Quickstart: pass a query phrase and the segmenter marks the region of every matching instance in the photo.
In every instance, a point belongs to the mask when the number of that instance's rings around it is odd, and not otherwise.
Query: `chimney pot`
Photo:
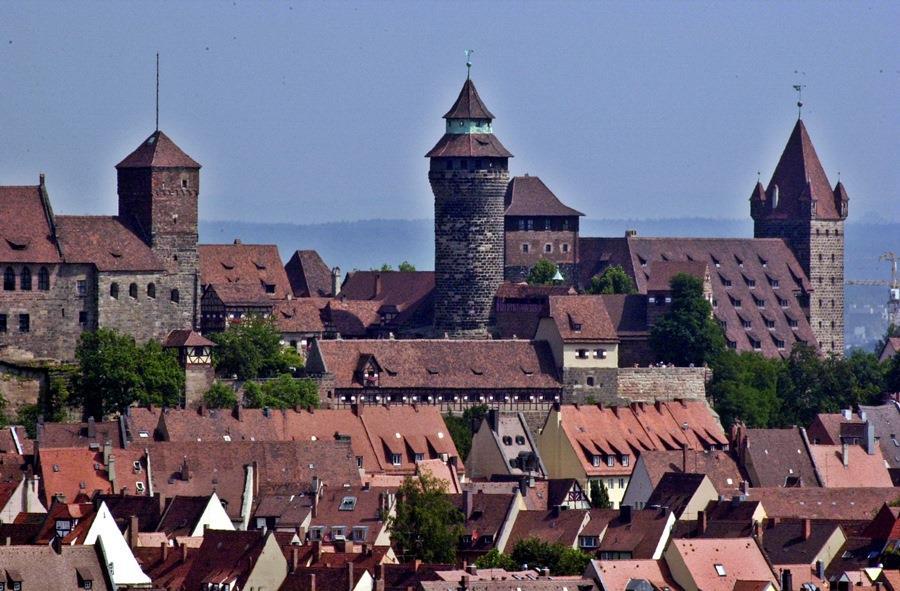
[[[161,549],[162,561],[164,562],[167,560],[169,552],[169,546],[167,541],[161,543]]]
[[[181,562],[186,562],[187,560],[188,551],[188,547],[186,544],[182,543],[180,549],[181,547]]]
[[[312,591],[316,591],[316,576],[314,573],[310,573],[309,576],[309,590]]]
[[[811,536],[811,528],[812,530],[811,521],[809,518],[804,518],[802,523],[803,529],[803,540],[809,540]]]
[[[849,467],[849,443],[844,442],[842,445],[842,463],[845,468]]]

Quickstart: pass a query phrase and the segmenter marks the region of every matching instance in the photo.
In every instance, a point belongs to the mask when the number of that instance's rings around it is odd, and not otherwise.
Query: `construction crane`
[[[890,280],[847,280],[846,285],[881,286],[889,286],[889,298],[886,304],[886,308],[889,324],[896,326],[900,326],[900,283],[897,276],[898,260],[897,255],[893,252],[888,251],[879,256],[879,261],[887,261],[891,266],[891,276]]]

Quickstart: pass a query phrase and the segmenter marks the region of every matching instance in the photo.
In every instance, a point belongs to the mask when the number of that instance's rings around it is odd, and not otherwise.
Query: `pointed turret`
[[[839,180],[834,190],[834,197],[835,205],[842,219],[847,218],[849,197],[845,188],[842,182]]]
[[[486,107],[481,99],[473,81],[467,78],[456,101],[448,112],[444,115],[443,119],[486,119],[491,120],[495,117]]]
[[[798,119],[774,172],[767,190],[771,210],[766,214],[770,217],[777,218],[806,217],[822,220],[837,220],[842,218],[835,204],[830,183],[802,120]]]
[[[166,134],[158,130],[152,134],[136,149],[119,163],[115,168],[200,168],[201,166],[176,145]]]
[[[497,158],[506,159],[513,156],[493,133],[492,124],[493,116],[483,103],[471,79],[467,78],[457,99],[450,110],[443,116],[446,121],[445,134],[425,156],[431,158],[448,158],[469,157],[492,159]]]
[[[767,202],[767,196],[764,188],[761,182],[758,180],[750,196],[751,210],[751,216],[755,218],[758,215],[762,215],[766,208]]]

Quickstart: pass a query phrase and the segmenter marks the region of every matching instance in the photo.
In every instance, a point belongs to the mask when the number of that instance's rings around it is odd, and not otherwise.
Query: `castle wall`
[[[98,315],[100,327],[113,329],[122,333],[131,335],[139,342],[164,339],[172,330],[193,328],[192,278],[180,274],[151,273],[102,272],[98,274]],[[148,287],[152,283],[155,287],[156,298],[148,296]],[[137,297],[130,297],[130,287],[134,283],[137,287]],[[111,288],[114,283],[118,285],[118,297],[112,297]],[[172,301],[172,292],[178,290],[178,302]]]
[[[670,401],[675,399],[696,400],[706,400],[706,384],[711,377],[711,370],[706,368],[666,367],[652,367],[632,368],[564,368],[563,379],[565,386],[564,403],[584,403],[590,401],[611,405],[638,402]],[[592,380],[593,386],[589,385]]]

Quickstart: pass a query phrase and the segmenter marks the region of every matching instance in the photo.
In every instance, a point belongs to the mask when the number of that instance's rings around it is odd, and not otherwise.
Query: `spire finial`
[[[476,50],[472,49],[466,49],[465,52],[466,58],[467,76],[467,80],[469,80],[471,71],[472,64],[471,59],[471,55]]]
[[[156,131],[159,132],[159,51],[156,54],[156,107],[155,111],[156,115]]]
[[[797,93],[798,97],[797,101],[798,113],[798,119],[802,119],[802,109],[803,105],[802,98],[802,91],[807,85],[800,83],[802,84],[796,84],[792,86]]]
[[[761,181],[761,173],[758,169],[757,174],[757,180],[759,184]]]

